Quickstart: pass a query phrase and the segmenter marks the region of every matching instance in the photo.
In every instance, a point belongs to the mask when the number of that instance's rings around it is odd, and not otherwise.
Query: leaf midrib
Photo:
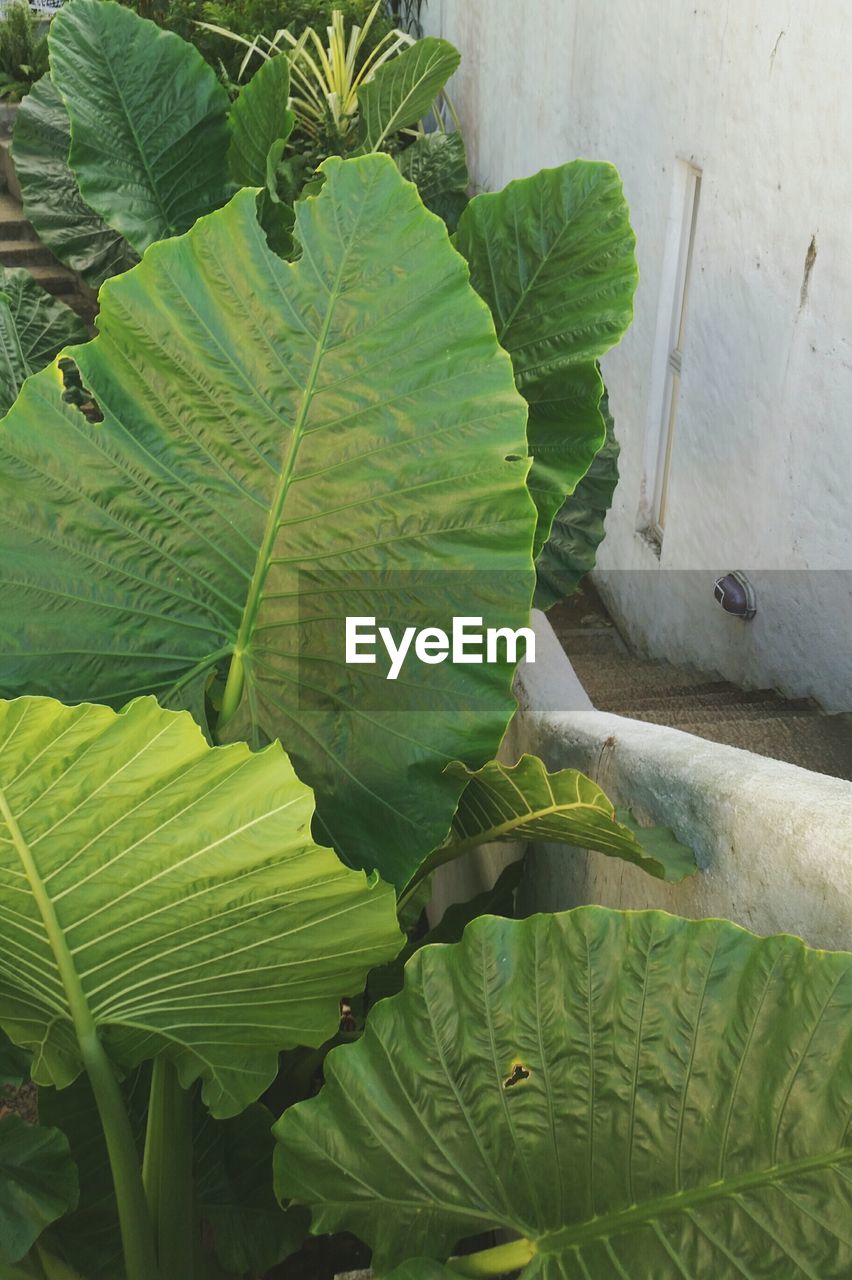
[[[462,839],[452,839],[447,843],[456,851],[465,851],[478,845],[500,839],[505,835],[540,819],[578,809],[588,810],[590,814],[596,814],[603,817],[608,816],[599,808],[584,801],[558,802],[515,815],[510,819],[482,830],[473,836]]]
[[[599,193],[597,182],[586,192],[578,203],[572,208],[571,213],[540,260],[529,280],[521,288],[517,301],[507,317],[503,319],[498,334],[498,340],[504,347],[506,334],[530,295],[534,292],[539,277],[557,250],[563,238],[572,229],[578,215],[584,211],[585,207]]]
[[[79,1041],[97,1035],[95,1021],[86,999],[82,984],[53,903],[29,845],[14,815],[4,789],[0,787],[0,810],[20,860],[43,924],[49,945],[53,954],[68,1004],[68,1011]]]
[[[326,310],[315,347],[298,414],[292,430],[288,450],[274,493],[257,557],[233,651],[235,660],[240,659],[247,649],[253,634],[288,492],[291,484],[308,415],[311,408],[322,361],[326,353],[326,344],[337,305],[340,299],[343,274],[361,222],[366,201],[363,201],[344,247],[333,284],[330,289]]]
[[[136,149],[149,183],[149,187],[154,196],[155,202],[163,220],[172,235],[176,230],[173,219],[166,209],[159,186],[156,182],[131,113],[113,68],[108,47],[103,48],[103,61],[123,109],[129,130],[134,142]],[[72,147],[73,145],[73,121],[71,125]]]
[[[415,72],[415,78],[412,82],[402,102],[391,115],[385,125],[381,130],[376,141],[372,143],[371,150],[377,152],[391,132],[401,126],[396,123],[404,117],[404,108],[411,100],[433,69],[436,61],[440,61],[441,50],[435,50],[429,57],[422,72]]]
[[[557,1253],[576,1245],[603,1237],[619,1234],[662,1217],[682,1212],[699,1205],[735,1196],[742,1191],[771,1185],[805,1172],[827,1168],[837,1164],[852,1163],[852,1147],[843,1147],[833,1151],[742,1174],[689,1190],[679,1192],[596,1217],[591,1220],[545,1234],[536,1241],[540,1253]]]

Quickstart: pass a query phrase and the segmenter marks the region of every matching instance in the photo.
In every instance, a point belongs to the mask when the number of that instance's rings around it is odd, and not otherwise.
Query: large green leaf
[[[535,601],[537,608],[547,609],[572,594],[583,577],[594,568],[597,550],[604,537],[604,525],[619,478],[618,467],[619,447],[605,389],[599,407],[606,425],[606,440],[583,478],[556,514],[549,535],[536,561],[537,579]]]
[[[413,125],[429,113],[436,97],[460,63],[460,54],[448,41],[433,37],[424,37],[379,67],[371,79],[360,85],[357,93],[360,116],[359,141],[364,151],[379,151],[396,132]]]
[[[0,266],[0,417],[10,408],[26,378],[49,363],[66,344],[85,340],[88,335],[85,324],[66,304],[48,294],[25,269],[5,269]]]
[[[53,1254],[75,1268],[87,1280],[124,1280],[125,1270],[113,1178],[100,1118],[87,1076],[82,1075],[64,1089],[39,1088],[38,1101],[40,1119],[60,1130],[67,1137],[72,1157],[79,1171],[80,1195],[75,1210],[51,1226],[43,1239]],[[146,1117],[151,1075],[150,1068],[146,1065],[132,1071],[122,1083],[121,1090],[140,1161],[143,1155]]]
[[[397,163],[403,175],[415,184],[425,205],[444,220],[450,231],[454,231],[461,213],[468,203],[467,189],[469,180],[464,141],[460,132],[446,133],[441,130],[417,136],[412,144],[397,155]]]
[[[0,1087],[5,1086],[19,1087],[29,1075],[31,1055],[12,1043],[4,1032],[0,1029]]]
[[[278,1189],[313,1206],[313,1231],[351,1229],[373,1246],[377,1275],[408,1256],[446,1257],[460,1239],[501,1226],[532,1242],[537,1252],[522,1275],[548,1280],[742,1280],[742,1276],[842,1280],[852,1272],[852,1129],[852,954],[815,952],[788,935],[761,939],[725,921],[687,921],[658,912],[620,913],[593,907],[516,922],[484,917],[470,925],[460,946],[423,948],[407,966],[404,993],[375,1007],[362,1040],[328,1055],[323,1094],[286,1112],[279,1122]],[[431,1277],[431,1270],[413,1267],[402,1275]]]
[[[537,556],[548,535],[555,514],[586,472],[605,439],[605,425],[599,409],[603,385],[596,361],[623,336],[630,322],[637,275],[633,234],[618,172],[609,164],[578,161],[510,183],[502,191],[475,196],[461,217],[454,243],[470,263],[472,283],[493,310],[499,341],[511,353],[518,387],[530,404],[529,442],[534,461],[529,483],[540,515],[535,546]]]
[[[629,825],[616,820],[615,807],[597,784],[577,770],[565,769],[550,773],[539,758],[525,753],[513,767],[494,760],[475,772],[456,762],[449,769],[468,783],[462,793],[449,839],[425,866],[450,861],[478,845],[503,840],[560,843],[595,851],[633,863],[655,878],[676,882],[696,871],[692,850],[679,843],[668,829],[644,828],[631,821]]]
[[[204,1120],[196,1132],[195,1141],[197,1177],[196,1182],[200,1216],[209,1231],[216,1257],[224,1271],[238,1276],[263,1274],[297,1250],[308,1232],[309,1216],[303,1206],[284,1210],[276,1202],[271,1179],[274,1144],[271,1128],[274,1116],[258,1102],[238,1116],[225,1121]]]
[[[196,1103],[193,1128],[194,1187],[207,1261],[214,1254],[225,1271],[238,1276],[264,1272],[297,1248],[307,1232],[309,1216],[303,1206],[286,1212],[277,1205],[272,1189],[271,1175],[274,1141],[271,1132],[272,1114],[260,1104],[253,1104],[238,1116],[215,1121]],[[39,1093],[40,1117],[66,1134],[80,1177],[80,1200],[77,1209],[52,1226],[45,1238],[52,1251],[74,1265],[89,1280],[122,1280],[124,1269],[115,1195],[107,1151],[94,1098],[86,1076],[82,1076],[66,1089],[42,1088]],[[144,1143],[151,1071],[142,1066],[122,1083],[122,1091],[141,1160]]]
[[[289,137],[295,122],[295,115],[288,107],[290,79],[288,56],[281,54],[267,60],[241,90],[230,111],[231,139],[228,154],[230,176],[241,185],[265,187],[267,181],[267,161],[272,145]]]
[[[137,692],[154,692],[163,702],[200,708],[204,685],[237,651],[243,702],[227,731],[258,744],[280,737],[304,779],[315,787],[322,828],[347,857],[402,884],[446,834],[463,783],[443,772],[452,757],[478,766],[494,754],[514,705],[508,664],[431,667],[412,661],[394,683],[382,667],[346,665],[343,620],[352,613],[408,625],[439,625],[446,616],[479,614],[488,626],[524,626],[534,583],[530,551],[535,514],[526,489],[525,404],[514,389],[510,360],[497,346],[488,310],[468,285],[466,265],[387,155],[325,162],[323,192],[298,204],[299,261],[285,264],[269,250],[256,218],[254,191],[246,190],[184,237],[153,246],[139,267],[101,289],[100,337],[71,353],[105,420],[95,425],[65,402],[55,367],[30,379],[0,432],[0,689],[122,704]]]
[[[71,121],[70,162],[84,200],[140,253],[154,241],[186,231],[198,217],[222,205],[231,193],[226,162],[229,141],[227,95],[212,69],[193,46],[120,5],[99,0],[69,0],[52,21],[49,39],[52,78],[64,101]]]
[[[58,1130],[29,1125],[12,1113],[0,1116],[0,1264],[16,1262],[25,1256],[46,1226],[75,1206],[78,1194],[77,1170],[70,1157],[67,1140]]]
[[[23,698],[0,704],[0,1022],[14,1041],[33,1050],[33,1079],[62,1087],[75,1079],[83,1067],[79,1044],[81,1008],[94,1020],[111,1061],[123,1070],[162,1052],[176,1064],[184,1088],[200,1076],[206,1102],[215,1115],[233,1115],[255,1099],[275,1076],[279,1049],[321,1043],[337,1029],[340,991],[358,990],[372,964],[391,958],[400,947],[392,890],[342,866],[331,852],[313,845],[309,832],[313,800],[277,744],[255,755],[244,744],[212,749],[188,714],[165,711],[151,698],[137,699],[120,713],[98,706],[65,707],[51,699]]]
[[[80,274],[90,287],[97,289],[106,278],[130,268],[139,258],[124,238],[105,223],[83,199],[76,178],[68,160],[71,139],[69,118],[64,103],[50,76],[46,74],[27,95],[17,114],[13,135],[13,156],[16,174],[21,187],[24,213],[41,239],[63,263]]]

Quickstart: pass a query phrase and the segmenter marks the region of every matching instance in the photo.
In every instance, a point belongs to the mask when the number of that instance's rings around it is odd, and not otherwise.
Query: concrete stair
[[[641,657],[629,651],[592,588],[585,584],[578,595],[551,610],[548,616],[595,708],[634,719],[674,727],[694,735],[781,760],[818,772],[852,781],[852,715],[827,715],[810,699],[787,699],[772,689],[744,690],[732,683],[686,666]]]

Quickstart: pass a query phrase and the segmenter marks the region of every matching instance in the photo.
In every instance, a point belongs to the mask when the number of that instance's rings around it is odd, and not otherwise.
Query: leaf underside
[[[590,907],[516,922],[483,917],[471,924],[458,947],[424,947],[407,966],[403,994],[376,1005],[359,1044],[331,1051],[320,1097],[287,1110],[279,1123],[278,1191],[312,1205],[314,1231],[352,1230],[372,1246],[378,1276],[408,1257],[446,1257],[460,1240],[500,1226],[535,1242],[538,1252],[523,1272],[524,1280],[682,1280],[686,1277],[841,1280],[852,1270],[849,1224],[852,1207],[852,955],[812,951],[790,936],[758,938],[725,921],[685,921],[659,912],[621,913]],[[401,1276],[431,1278],[435,1267],[413,1264]]]
[[[66,1086],[82,1072],[78,1007],[82,999],[112,1060],[122,1072],[164,1051],[176,1065],[184,1087],[201,1076],[206,1103],[217,1116],[233,1115],[255,1099],[274,1077],[281,1048],[323,1043],[338,1025],[340,991],[359,990],[371,965],[391,958],[400,947],[392,889],[344,868],[331,851],[314,845],[309,835],[313,800],[277,744],[255,755],[243,744],[211,749],[188,714],[165,711],[151,698],[137,699],[119,714],[103,706],[66,707],[50,699],[22,698],[0,705],[0,1020],[11,1039],[33,1051],[32,1076],[37,1083]],[[70,966],[79,995],[68,983]]]
[[[695,872],[694,855],[666,829],[644,828],[632,821],[629,826],[619,820],[606,794],[590,779],[572,768],[549,773],[540,758],[526,754],[512,767],[495,760],[474,772],[457,763],[450,770],[467,780],[454,821],[451,836],[441,853],[457,845],[460,851],[481,844],[502,840],[525,840],[535,842],[564,843],[582,849],[589,849],[633,863],[654,877],[676,882]]]
[[[138,693],[152,693],[169,706],[188,706],[202,720],[204,687],[223,672],[239,640],[245,679],[243,701],[227,732],[259,746],[278,737],[317,796],[320,836],[356,865],[375,867],[401,886],[448,830],[462,783],[443,772],[453,757],[478,765],[493,756],[514,705],[509,664],[431,667],[411,661],[397,682],[386,681],[386,668],[345,663],[344,618],[370,614],[386,625],[442,625],[455,614],[481,614],[485,626],[524,626],[534,583],[530,549],[535,514],[526,489],[525,409],[486,309],[468,285],[466,266],[388,156],[326,161],[322,192],[298,204],[299,261],[286,264],[270,251],[256,218],[255,192],[246,189],[184,236],[152,246],[139,267],[102,287],[98,338],[69,352],[105,419],[95,425],[64,401],[55,366],[30,379],[0,431],[0,557],[5,567],[0,600],[0,689],[121,705]]]

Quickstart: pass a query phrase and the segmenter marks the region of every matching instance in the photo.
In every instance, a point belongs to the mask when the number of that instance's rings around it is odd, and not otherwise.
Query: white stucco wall
[[[466,132],[474,184],[484,190],[577,156],[610,159],[622,173],[637,235],[641,276],[634,326],[620,348],[606,358],[604,369],[622,448],[622,477],[599,562],[598,582],[620,621],[651,653],[698,665],[744,683],[818,698],[828,710],[852,710],[852,254],[849,247],[852,186],[848,122],[852,113],[852,11],[847,0],[710,0],[429,0],[425,25],[458,45],[464,58],[452,90]],[[647,521],[648,437],[660,415],[654,404],[655,350],[667,225],[678,157],[701,167],[702,185],[690,291],[683,379],[675,437],[666,531],[659,557],[639,531]],[[746,625],[724,615],[711,594],[716,574],[745,569],[757,589],[758,617]],[[804,289],[805,262],[813,238],[817,252]]]
[[[688,918],[727,917],[760,934],[791,932],[818,947],[849,949],[852,943],[852,784],[655,724],[639,722],[594,710],[545,616],[535,611],[536,663],[519,665],[515,686],[519,707],[500,752],[503,759],[514,762],[525,751],[540,755],[550,769],[576,768],[596,779],[617,806],[630,806],[641,823],[666,826],[694,850],[698,870],[679,884],[667,884],[618,859],[555,844],[530,844],[517,900],[521,915],[540,910],[561,910],[592,902],[619,909],[659,908]],[[431,914],[437,921],[448,902],[465,900],[492,884],[508,858],[522,856],[523,844],[486,846],[439,871]]]

